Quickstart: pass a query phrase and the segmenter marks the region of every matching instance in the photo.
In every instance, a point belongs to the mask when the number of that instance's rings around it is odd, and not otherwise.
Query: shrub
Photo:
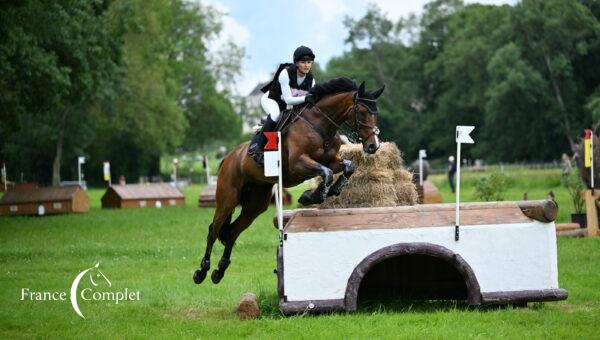
[[[483,177],[476,183],[475,188],[475,194],[478,199],[485,201],[500,201],[504,200],[504,195],[506,191],[512,182],[510,177],[502,173],[493,173],[488,177]]]
[[[575,213],[579,214],[583,213],[584,203],[581,193],[585,190],[585,186],[578,168],[572,168],[566,180],[565,185],[573,203]]]

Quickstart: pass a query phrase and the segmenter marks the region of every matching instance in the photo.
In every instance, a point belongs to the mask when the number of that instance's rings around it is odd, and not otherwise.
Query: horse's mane
[[[326,96],[329,95],[343,92],[347,92],[357,90],[357,87],[355,81],[349,78],[345,77],[338,77],[340,78],[335,78],[322,83],[317,84],[310,89],[308,93],[315,95],[317,99],[321,99]]]

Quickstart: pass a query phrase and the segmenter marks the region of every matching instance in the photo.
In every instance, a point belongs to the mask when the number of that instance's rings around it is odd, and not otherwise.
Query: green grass
[[[526,191],[529,200],[546,199],[547,194],[551,191],[554,193],[556,201],[559,207],[557,219],[558,223],[570,222],[570,214],[574,212],[572,201],[566,189],[562,186],[560,169],[538,169],[534,170],[522,169],[507,169],[504,173],[511,178],[511,185],[505,193],[504,200],[522,200]],[[461,173],[461,202],[469,202],[478,201],[475,192],[475,184],[479,181],[481,177],[487,176],[492,172],[478,172],[466,171]],[[428,177],[438,188],[442,195],[443,201],[448,203],[455,202],[455,195],[451,192],[448,180],[447,175],[436,174]],[[499,171],[495,169],[492,171]]]
[[[599,338],[598,321],[600,317],[600,291],[596,285],[600,280],[600,239],[558,239],[559,284],[571,294],[566,301],[531,305],[527,308],[469,308],[463,303],[431,301],[387,301],[367,304],[352,314],[341,313],[284,317],[277,310],[276,277],[273,273],[278,235],[272,224],[273,208],[261,216],[238,240],[227,275],[218,286],[208,280],[199,286],[192,283],[192,275],[204,250],[207,227],[212,217],[212,208],[196,208],[200,186],[185,188],[187,206],[159,209],[101,210],[98,205],[103,189],[89,190],[92,207],[88,214],[38,217],[0,218],[0,294],[3,303],[0,309],[0,338],[50,337],[55,338],[200,338],[204,339],[241,337],[264,338],[443,338]],[[108,302],[84,301],[79,303],[86,319],[78,318],[67,301],[20,301],[21,287],[39,291],[67,291],[77,273],[101,261],[101,269],[112,282],[115,290],[126,288],[141,291],[141,300],[115,304]],[[233,311],[241,295],[248,290],[258,295],[262,313],[258,320],[240,322]],[[549,190],[538,186],[547,184],[545,176],[532,175],[518,184],[541,198]],[[470,196],[468,181],[477,179],[478,174],[465,174],[462,198],[467,201]],[[434,177],[448,202],[452,199],[441,178]],[[218,243],[213,252],[213,269],[224,248]],[[508,198],[520,199],[522,189],[511,189]],[[295,200],[303,188],[295,188],[293,192]]]

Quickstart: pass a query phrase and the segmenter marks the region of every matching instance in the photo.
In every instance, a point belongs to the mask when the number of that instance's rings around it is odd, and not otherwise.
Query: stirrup
[[[248,148],[247,154],[250,156],[252,156],[256,154],[259,148],[258,143],[257,141],[256,143],[252,143]]]

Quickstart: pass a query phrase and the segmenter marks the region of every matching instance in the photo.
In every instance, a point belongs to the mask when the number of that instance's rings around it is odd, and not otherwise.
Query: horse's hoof
[[[218,284],[221,280],[223,278],[223,274],[218,270],[214,270],[211,275],[211,279],[214,284]]]
[[[338,196],[342,193],[339,191],[330,190],[328,193],[328,196]]]
[[[204,280],[206,278],[207,272],[202,270],[196,270],[193,276],[193,279],[196,284],[201,284]]]
[[[313,200],[311,196],[312,196],[310,192],[306,193],[305,191],[298,200],[299,203],[304,206],[308,206],[314,204]]]

